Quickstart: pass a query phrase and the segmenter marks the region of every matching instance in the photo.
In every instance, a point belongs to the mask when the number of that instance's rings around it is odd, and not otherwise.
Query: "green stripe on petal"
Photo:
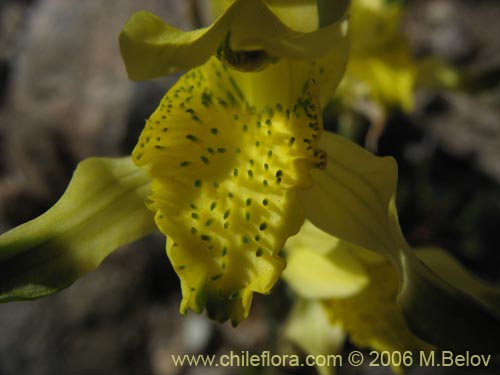
[[[322,126],[314,96],[315,84],[313,80],[302,80],[289,62],[283,61],[259,73],[243,74],[230,69],[214,58],[204,65],[187,73],[171,88],[147,122],[132,155],[137,165],[147,167],[154,181],[148,205],[154,212],[157,225],[167,236],[167,253],[181,281],[183,296],[181,312],[185,313],[189,309],[200,313],[205,307],[210,318],[222,321],[229,319],[235,324],[245,318],[249,311],[253,292],[269,293],[285,266],[284,260],[278,255],[287,237],[297,232],[304,219],[297,192],[297,188],[307,188],[311,184],[309,170],[322,164],[322,153],[317,150],[316,145]],[[269,87],[274,101],[261,105],[265,91],[259,89],[259,83],[277,83]]]
[[[206,61],[219,49],[224,59],[240,70],[251,71],[262,69],[277,58],[303,59],[310,61],[324,56],[339,46],[347,38],[339,22],[310,32],[303,32],[289,28],[278,16],[259,0],[236,0],[209,28],[185,32],[168,25],[155,15],[144,11],[134,14],[125,25],[120,35],[120,48],[130,79],[141,80],[167,75],[199,65]]]
[[[0,302],[38,298],[48,295],[66,287],[85,274],[95,269],[108,254],[120,246],[144,236],[154,230],[154,224],[151,213],[144,207],[144,199],[150,191],[150,180],[146,173],[133,165],[132,160],[128,157],[120,159],[90,158],[80,163],[65,193],[55,205],[44,214],[0,236]]]
[[[393,158],[379,158],[347,140],[326,131],[319,144],[328,152],[326,171],[313,171],[314,187],[304,195],[308,218],[316,225],[334,236],[364,248],[376,251],[390,259],[398,271],[400,287],[397,299],[409,328],[420,338],[442,348],[449,348],[457,350],[472,350],[480,352],[500,352],[500,309],[496,298],[497,294],[480,293],[476,288],[465,288],[458,279],[443,277],[424,264],[409,248],[400,230],[394,199],[396,190],[397,168]]]

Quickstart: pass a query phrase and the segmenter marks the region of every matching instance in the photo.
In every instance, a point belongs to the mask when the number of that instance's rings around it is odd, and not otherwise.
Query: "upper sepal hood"
[[[119,37],[120,48],[129,76],[132,80],[143,80],[164,76],[201,65],[212,55],[216,54],[233,68],[244,71],[256,71],[264,69],[267,65],[282,58],[312,61],[324,57],[340,45],[345,43],[346,31],[342,25],[345,9],[345,1],[339,3],[343,6],[330,8],[331,23],[307,32],[295,29],[286,24],[287,19],[282,19],[278,16],[289,17],[291,12],[276,13],[261,0],[235,0],[212,25],[206,28],[185,32],[167,24],[154,14],[143,11],[134,14],[126,23]]]

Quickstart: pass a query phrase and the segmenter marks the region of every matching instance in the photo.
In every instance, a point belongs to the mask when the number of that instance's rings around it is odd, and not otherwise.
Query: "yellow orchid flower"
[[[249,314],[253,292],[269,293],[286,264],[279,254],[287,237],[298,231],[305,218],[298,191],[312,185],[308,170],[322,167],[325,155],[316,147],[322,128],[320,112],[320,92],[332,92],[342,75],[347,55],[347,42],[341,11],[337,21],[320,28],[318,12],[306,29],[285,23],[262,1],[239,0],[230,5],[211,27],[186,33],[172,28],[151,13],[138,12],[127,22],[120,36],[120,46],[129,76],[133,79],[151,78],[191,67],[167,93],[156,110],[147,121],[130,160],[91,159],[81,163],[66,193],[56,205],[44,215],[0,237],[1,300],[30,299],[50,294],[72,283],[77,277],[95,268],[111,250],[154,230],[153,215],[157,226],[167,237],[167,253],[180,279],[183,296],[181,312],[206,310],[210,318],[220,321],[231,320],[235,325]],[[258,20],[266,25],[257,29],[250,24]]]
[[[349,29],[350,35],[350,58],[346,74],[339,88],[337,98],[348,108],[361,106],[363,102],[369,101],[383,109],[390,106],[396,106],[408,111],[413,107],[413,96],[416,73],[416,65],[412,55],[409,43],[401,32],[402,8],[400,4],[383,0],[353,0],[351,4]]]
[[[413,56],[409,40],[403,33],[402,24],[404,8],[401,1],[373,0],[352,0],[349,14],[350,56],[345,76],[339,86],[335,98],[341,108],[351,109],[364,115],[372,122],[366,142],[371,149],[376,149],[376,142],[383,128],[388,111],[395,108],[408,113],[413,110],[415,93],[418,88],[458,88],[462,82],[459,72],[438,58],[430,57],[418,59]]]
[[[500,308],[491,295],[475,289],[464,289],[427,268],[410,250],[400,232],[394,204],[397,170],[393,159],[376,157],[347,140],[322,130],[321,110],[342,76],[347,56],[347,48],[343,18],[346,2],[301,0],[285,7],[282,1],[238,0],[232,2],[210,27],[189,32],[174,29],[150,13],[141,12],[133,16],[125,26],[120,38],[121,50],[131,79],[151,78],[191,67],[167,93],[146,124],[130,159],[90,159],[80,164],[67,191],[56,205],[45,214],[0,236],[0,301],[30,299],[44,296],[69,285],[77,278],[96,267],[103,258],[117,247],[154,230],[152,210],[157,228],[167,236],[167,253],[180,279],[183,296],[181,312],[206,310],[210,317],[219,321],[230,320],[235,324],[247,317],[254,292],[268,294],[286,264],[279,254],[287,238],[299,231],[305,216],[334,236],[387,257],[396,267],[401,288],[398,302],[409,325],[419,336],[433,343],[452,347],[464,342],[478,350],[498,350],[497,334],[500,330]],[[304,6],[317,10],[308,22],[299,19],[296,12]],[[475,317],[467,329],[458,329],[466,318]],[[472,339],[478,332],[484,336],[481,341]]]
[[[152,192],[147,201],[159,228],[167,237],[167,253],[180,279],[183,293],[181,312],[206,310],[210,317],[219,321],[231,320],[235,324],[247,317],[254,292],[268,294],[286,265],[279,254],[287,237],[298,231],[304,219],[298,191],[311,185],[308,170],[322,166],[324,155],[316,146],[322,130],[319,95],[332,82],[319,77],[335,77],[335,86],[345,64],[325,66],[323,62],[346,57],[345,51],[346,41],[339,22],[319,29],[316,16],[316,30],[308,31],[291,29],[277,18],[263,3],[252,1],[238,1],[231,4],[212,26],[203,32],[192,32],[179,35],[180,40],[193,38],[194,42],[181,52],[190,54],[189,48],[198,48],[197,44],[214,38],[213,50],[218,44],[217,55],[183,76],[164,98],[147,123],[132,154],[135,165],[147,167],[153,180]],[[139,48],[143,57],[149,53],[157,55],[166,45],[153,46],[140,40],[133,27],[155,17],[146,13],[138,13],[125,27],[121,40],[129,74],[136,79],[136,62],[129,63],[127,50]],[[244,39],[240,34],[247,14],[257,13],[265,25],[274,25],[271,32],[262,28],[252,39]],[[331,41],[330,51],[319,43],[325,40]],[[244,47],[240,46],[239,38],[245,41]],[[252,70],[251,74],[239,70]],[[247,44],[254,48],[247,51]]]

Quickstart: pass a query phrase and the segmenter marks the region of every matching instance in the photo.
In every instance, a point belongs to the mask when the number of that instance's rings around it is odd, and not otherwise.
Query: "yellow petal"
[[[305,196],[308,218],[320,228],[339,238],[364,248],[376,251],[390,259],[398,271],[400,283],[398,303],[411,330],[421,338],[437,346],[459,350],[474,350],[482,352],[500,352],[500,343],[497,338],[500,334],[500,308],[491,295],[480,294],[474,289],[464,289],[452,279],[445,279],[430,269],[416,257],[405,241],[400,229],[394,199],[396,188],[397,170],[394,160],[390,158],[379,158],[348,141],[326,131],[321,140],[320,145],[328,154],[326,171],[313,171],[314,187]]]
[[[341,350],[345,340],[345,334],[340,326],[331,324],[327,314],[321,303],[314,301],[310,301],[299,299],[295,303],[286,324],[284,333],[285,337],[296,345],[304,352],[310,355],[317,356],[326,356],[338,353]],[[318,372],[322,375],[328,375],[333,373],[334,368],[326,366],[317,366]]]
[[[409,42],[403,35],[401,30],[402,8],[399,4],[382,0],[353,0],[350,11],[349,29],[350,39],[350,57],[346,74],[340,86],[337,96],[346,107],[355,107],[367,100],[373,101],[383,108],[395,106],[409,112],[413,107],[413,95],[416,78],[416,67],[413,59]]]
[[[338,245],[339,241],[338,239],[321,230],[316,227],[308,220],[306,220],[297,234],[289,238],[285,245],[285,249],[289,251],[293,251],[297,249],[305,249],[325,256],[331,252]]]
[[[339,94],[345,102],[363,99],[370,99],[378,103],[384,107],[396,106],[408,112],[413,109],[415,83],[416,79],[416,67],[411,57],[409,46],[400,43],[399,46],[394,46],[389,50],[381,51],[375,55],[371,56],[362,55],[360,56],[352,56],[348,64],[345,78],[342,82]]]
[[[399,39],[401,33],[402,9],[400,5],[394,2],[383,0],[352,0],[350,10],[350,23],[351,51],[354,56],[369,55],[378,55],[383,51],[391,48],[395,41]]]
[[[287,237],[297,232],[303,221],[302,209],[296,189],[310,187],[309,169],[321,164],[321,154],[315,147],[322,128],[314,95],[314,81],[296,77],[290,63],[283,61],[259,73],[246,74],[235,72],[214,58],[203,66],[192,70],[185,75],[171,88],[147,123],[133,152],[133,159],[138,165],[147,167],[154,180],[153,192],[147,205],[156,212],[155,219],[160,230],[168,236],[167,253],[181,280],[183,295],[181,310],[184,314],[188,308],[198,312],[205,308],[210,317],[221,321],[229,319],[235,324],[245,318],[249,311],[253,292],[269,293],[284,267],[284,260],[278,255]],[[259,89],[259,84],[274,81],[282,84],[269,86],[269,93]],[[273,101],[262,101],[267,94]],[[254,84],[247,83],[250,78]]]
[[[322,108],[324,109],[334,96],[339,85],[345,76],[349,55],[349,38],[344,38],[339,40],[336,48],[325,56],[317,59],[313,62],[313,66],[319,87],[320,101]]]
[[[359,262],[346,250],[337,250],[331,257],[327,257],[303,248],[292,250],[287,257],[287,267],[283,273],[283,277],[296,293],[303,298],[315,299],[332,298],[344,298],[357,293],[367,285],[368,281],[363,268]]]
[[[315,225],[333,236],[369,250],[375,251],[385,256],[394,245],[390,234],[388,212],[388,207],[395,190],[397,178],[397,167],[394,159],[387,157],[383,158],[377,157],[346,139],[325,130],[319,143],[327,153],[327,170],[312,171],[314,182],[313,188],[303,194],[307,217]]]
[[[55,205],[44,214],[0,236],[0,302],[38,298],[55,292],[66,287],[85,274],[95,269],[107,255],[120,246],[146,235],[155,229],[152,214],[144,207],[144,199],[150,192],[150,180],[146,173],[133,165],[129,157],[120,159],[90,158],[80,163],[65,193]]]
[[[331,299],[323,303],[333,324],[340,325],[346,332],[351,342],[358,347],[374,349],[378,351],[401,352],[410,351],[419,356],[421,350],[430,350],[432,347],[414,336],[407,327],[396,300],[399,284],[398,275],[394,267],[387,261],[381,264],[365,266],[369,279],[369,285],[359,293],[351,297],[342,299]]]
[[[323,298],[344,298],[357,293],[367,285],[368,280],[363,267],[354,255],[355,249],[346,243],[333,237],[313,226],[310,222],[306,221],[297,235],[289,238],[284,247],[287,253],[287,267],[283,273],[283,277],[299,296],[310,299]]]

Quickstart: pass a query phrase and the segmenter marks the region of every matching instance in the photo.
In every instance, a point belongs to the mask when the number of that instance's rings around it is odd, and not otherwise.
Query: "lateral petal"
[[[364,248],[375,251],[387,257],[397,269],[400,286],[397,299],[409,328],[420,338],[442,348],[451,348],[457,350],[474,350],[482,352],[500,352],[500,343],[497,339],[500,333],[500,310],[498,304],[491,296],[480,294],[476,288],[464,288],[452,278],[446,279],[425,265],[413,252],[406,243],[399,226],[394,198],[396,190],[397,168],[393,159],[376,157],[360,147],[332,133],[325,132],[319,145],[328,153],[326,171],[312,171],[315,184],[305,195],[308,218],[316,225],[334,236]]]
[[[154,222],[151,214],[144,205],[144,199],[150,191],[150,180],[145,172],[134,166],[130,157],[120,159],[90,158],[80,163],[66,191],[57,203],[44,214],[0,236],[0,302],[38,298],[51,294],[68,286],[84,274],[95,269],[107,255],[120,246],[133,241],[155,230]]]

